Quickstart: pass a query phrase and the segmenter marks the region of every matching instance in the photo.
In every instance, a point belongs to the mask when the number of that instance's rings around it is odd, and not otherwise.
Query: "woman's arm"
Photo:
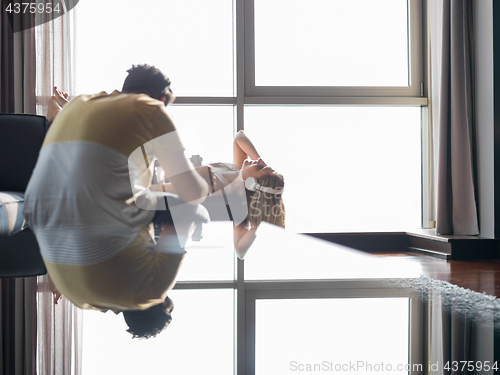
[[[214,176],[209,166],[202,166],[198,167],[195,167],[196,170],[200,175],[207,183],[209,188],[209,193],[213,193],[214,191],[214,185],[215,181],[214,180]]]
[[[152,185],[151,184],[150,191],[165,192],[179,195],[171,183],[167,182],[168,183],[162,182],[160,182]]]
[[[236,135],[233,142],[233,164],[234,164],[241,169],[244,160],[249,157],[254,160],[260,159],[260,156],[252,142],[241,129]]]
[[[190,204],[198,204],[204,201],[209,191],[209,186],[207,182],[195,169],[189,160],[185,155],[183,150],[179,150],[171,152],[166,152],[163,150],[157,153],[160,166],[164,169],[165,174],[180,198],[184,201]]]
[[[246,254],[253,243],[256,237],[256,231],[258,227],[252,227],[248,228],[245,223],[242,223],[233,227],[233,237],[235,249],[237,255],[239,259],[243,259]]]

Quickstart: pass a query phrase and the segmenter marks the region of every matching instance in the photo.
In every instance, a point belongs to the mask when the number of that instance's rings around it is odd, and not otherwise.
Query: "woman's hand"
[[[260,156],[252,142],[241,129],[236,135],[233,142],[233,162],[237,167],[241,168],[245,159],[249,157],[253,160],[257,160],[260,159]]]
[[[263,158],[258,158],[257,161],[257,165],[264,166],[262,167],[267,167],[267,164],[261,159]]]

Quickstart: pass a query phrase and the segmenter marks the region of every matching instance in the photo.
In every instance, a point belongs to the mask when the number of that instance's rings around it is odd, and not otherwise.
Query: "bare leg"
[[[48,108],[46,117],[50,122],[54,121],[55,118],[62,109],[62,108],[57,102],[55,96],[52,96],[49,100],[48,104]]]

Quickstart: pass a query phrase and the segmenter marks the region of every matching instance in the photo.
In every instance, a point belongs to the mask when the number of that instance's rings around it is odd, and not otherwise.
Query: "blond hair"
[[[285,228],[285,208],[282,197],[282,194],[273,194],[257,190],[258,191],[252,191],[246,190],[248,207],[248,215],[247,219],[252,225],[258,226],[263,221]],[[284,179],[282,175],[275,172],[273,173],[258,179],[257,183],[264,187],[269,187],[282,190],[284,189]]]

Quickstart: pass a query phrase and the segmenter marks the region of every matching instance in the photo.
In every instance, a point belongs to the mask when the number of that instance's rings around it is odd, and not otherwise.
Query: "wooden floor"
[[[291,234],[273,225],[262,223],[245,257],[244,276],[246,281],[326,280],[409,278],[423,275],[432,279],[445,281],[457,286],[500,298],[500,260],[467,261],[463,260],[448,260],[420,253],[394,249],[389,247],[385,250],[379,249],[367,256],[366,252],[308,236]],[[232,256],[234,249],[232,238],[232,224],[228,222],[214,222],[204,226],[204,239],[200,242],[194,242],[188,251],[191,256],[185,260],[178,278],[179,283],[201,280],[222,280],[233,281],[234,273],[231,267],[234,262]],[[208,260],[221,267],[205,267]],[[373,257],[382,259],[377,265],[373,263]]]
[[[436,280],[446,281],[452,284],[481,293],[485,293],[493,296],[500,297],[500,260],[470,261],[449,260],[449,261],[425,255],[414,253],[377,253],[373,255],[381,257],[397,257],[400,262],[411,264],[418,263],[422,270],[423,275]]]

